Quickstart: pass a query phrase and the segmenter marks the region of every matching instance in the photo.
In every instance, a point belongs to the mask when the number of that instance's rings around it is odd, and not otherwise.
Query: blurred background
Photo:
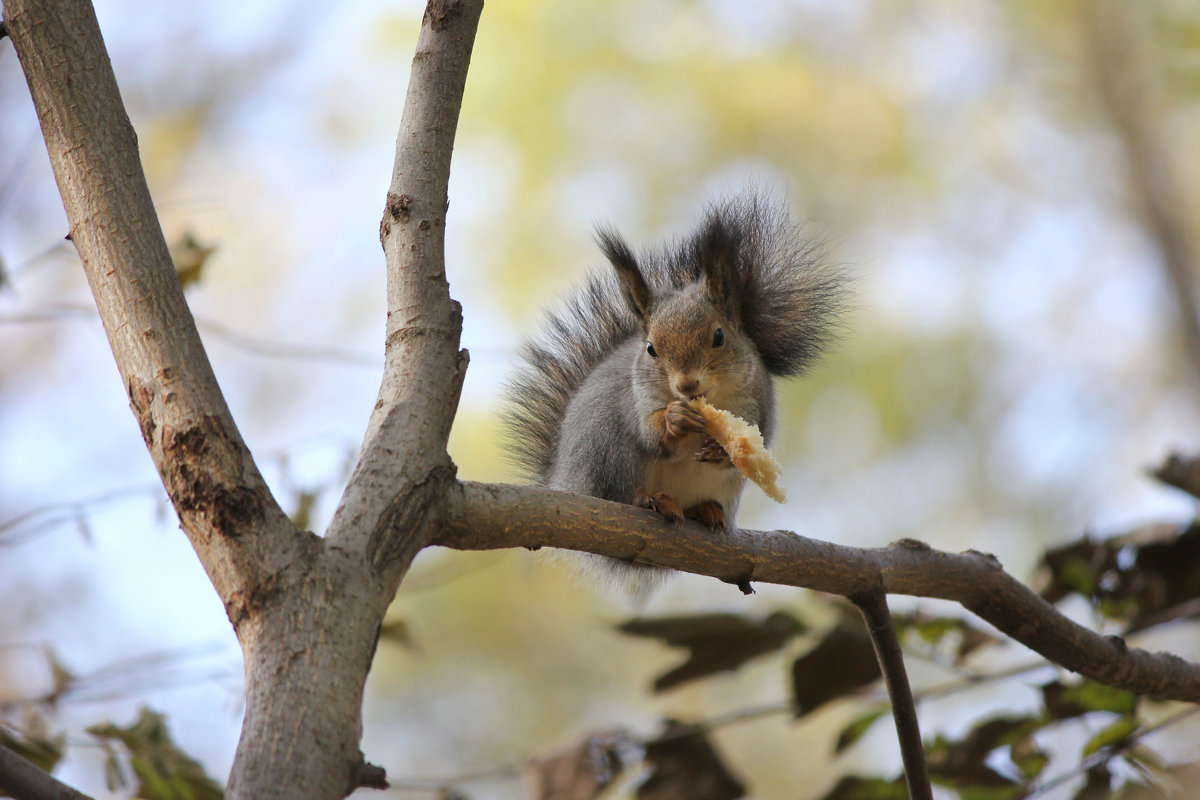
[[[1138,3],[1026,0],[520,0],[485,7],[466,90],[451,179],[447,262],[452,295],[462,302],[471,364],[450,448],[462,479],[513,481],[498,423],[498,399],[521,339],[537,330],[538,315],[600,261],[590,231],[604,221],[645,246],[688,232],[709,202],[756,184],[781,197],[857,283],[839,346],[807,378],[781,385],[781,423],[775,446],[791,501],[779,507],[748,488],[740,523],[869,547],[912,536],[939,548],[995,552],[1007,570],[1027,582],[1047,546],[1190,517],[1194,504],[1146,475],[1170,450],[1200,447],[1200,339],[1194,334],[1195,304],[1169,254],[1200,247],[1200,6],[1183,0]],[[95,2],[167,238],[193,269],[184,275],[189,300],[237,422],[283,506],[320,532],[336,504],[379,387],[384,327],[384,274],[378,232],[422,3]],[[67,755],[55,774],[97,798],[130,794],[105,788],[105,753],[83,730],[103,720],[129,725],[143,704],[164,712],[176,742],[223,782],[240,731],[241,659],[221,605],[177,525],[140,438],[73,249],[33,108],[10,41],[0,47],[0,722],[64,735]],[[838,616],[818,596],[763,587],[753,599],[712,580],[681,576],[640,606],[586,584],[546,553],[423,553],[399,593],[368,686],[364,752],[395,780],[485,774],[462,788],[474,797],[525,797],[504,768],[614,726],[649,734],[664,715],[697,720],[788,700],[786,676],[775,660],[652,697],[647,685],[680,657],[658,642],[621,636],[612,626],[633,614],[787,609],[818,629]],[[831,740],[857,709],[837,702],[797,723],[773,714],[717,730],[716,744],[760,798],[821,796],[847,771],[894,772],[900,762],[891,728],[881,724],[836,760]],[[1037,694],[1017,681],[922,703],[924,732],[957,734],[990,709],[1036,708]],[[1167,760],[1194,756],[1200,725],[1189,721],[1152,743]],[[1134,640],[1197,660],[1200,644],[1189,627]],[[996,649],[981,670],[1029,662],[1034,654],[1016,646]],[[942,667],[913,660],[917,688],[952,679]],[[896,597],[893,608],[954,614],[945,604]],[[1066,606],[1078,620],[1100,624],[1086,604]],[[1072,796],[1083,775],[1045,795]]]

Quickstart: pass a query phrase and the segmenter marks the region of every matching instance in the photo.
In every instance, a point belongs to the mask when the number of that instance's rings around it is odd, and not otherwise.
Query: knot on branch
[[[439,31],[447,27],[461,11],[461,3],[456,0],[430,0],[427,5],[422,24],[427,24],[435,31]]]
[[[385,768],[366,762],[365,759],[359,762],[354,773],[352,785],[350,789],[351,792],[358,788],[389,789],[390,785],[387,780]]]
[[[240,445],[234,443],[218,419],[212,416],[206,416],[198,423],[183,429],[176,429],[168,425],[162,428],[163,473],[169,494],[184,523],[205,522],[209,528],[208,534],[217,533],[228,536],[239,536],[261,523],[264,517],[264,501],[256,491],[245,485],[245,454]]]
[[[379,573],[410,551],[414,553],[426,544],[421,535],[431,511],[438,509],[447,487],[454,484],[457,472],[455,465],[447,459],[446,463],[433,468],[422,479],[397,493],[385,507],[370,534],[367,546],[367,555],[373,571]]]

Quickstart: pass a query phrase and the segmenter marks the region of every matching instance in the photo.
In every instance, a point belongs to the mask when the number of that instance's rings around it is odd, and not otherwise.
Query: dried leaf
[[[1108,800],[1111,796],[1112,775],[1108,768],[1107,763],[1101,763],[1089,769],[1086,774],[1087,778],[1085,784],[1075,795],[1073,800]]]
[[[655,679],[654,692],[661,692],[683,683],[725,671],[735,670],[749,660],[776,651],[803,629],[802,622],[785,612],[776,612],[759,621],[742,615],[718,613],[631,620],[620,625],[617,629],[626,634],[659,639],[667,644],[689,648],[691,652],[686,661]]]
[[[311,515],[320,494],[318,490],[305,490],[297,493],[296,500],[296,508],[288,515],[291,521],[299,530],[310,530],[312,523]]]
[[[215,250],[215,246],[202,246],[191,232],[187,230],[169,246],[169,252],[181,285],[185,289],[192,285],[200,282],[204,267],[209,257]]]
[[[1048,552],[1044,555],[1038,579],[1040,594],[1050,602],[1056,602],[1071,593],[1081,594],[1108,617],[1128,619],[1127,633],[1182,617],[1200,616],[1200,522],[1182,528],[1176,525],[1150,525],[1124,536],[1102,541],[1085,538]]]
[[[890,707],[884,706],[856,718],[843,728],[838,737],[835,748],[835,753],[840,753],[857,742],[881,716],[888,713]]]
[[[531,796],[537,800],[593,800],[625,769],[619,750],[625,739],[623,735],[615,732],[593,734],[573,747],[535,762],[527,775],[530,785]]]
[[[636,797],[640,800],[737,800],[745,795],[744,785],[727,769],[701,728],[669,719],[665,732],[658,738],[647,743],[645,749],[645,760],[651,769],[651,775],[637,789]]]
[[[1055,719],[1060,720],[1080,716],[1089,712],[1104,711],[1127,715],[1131,714],[1136,710],[1138,699],[1133,693],[1091,681],[1085,680],[1072,685],[1063,684],[1060,680],[1042,686],[1043,700],[1047,713]]]
[[[57,698],[70,689],[76,680],[76,676],[63,665],[56,652],[49,646],[45,646],[42,651],[50,667],[53,683],[52,696]]]
[[[953,787],[963,797],[970,795],[1004,798],[1018,796],[1022,784],[992,769],[987,763],[988,756],[998,748],[1008,745],[1016,745],[1019,750],[1030,745],[1018,744],[1032,733],[1045,725],[1047,721],[1038,716],[994,718],[979,724],[961,740],[949,740],[940,736],[926,749],[930,778],[936,783]]]
[[[792,666],[793,699],[796,718],[803,717],[823,705],[873,683],[882,676],[869,636],[863,626],[847,620],[830,630],[816,647],[797,659]]]
[[[390,641],[411,649],[417,649],[416,642],[413,636],[412,629],[407,620],[403,618],[396,618],[382,623],[379,630],[379,639]]]

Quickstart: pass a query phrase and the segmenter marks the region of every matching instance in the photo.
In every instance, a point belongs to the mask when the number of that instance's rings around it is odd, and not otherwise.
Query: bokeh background
[[[1180,291],[1165,267],[1161,219],[1147,214],[1144,159],[1168,220],[1196,250],[1200,224],[1200,6],[1184,1],[993,0],[493,0],[484,10],[466,92],[451,178],[447,260],[452,293],[463,305],[471,365],[450,447],[463,479],[513,481],[498,423],[499,394],[522,337],[536,331],[538,315],[599,261],[590,230],[605,221],[643,245],[686,233],[710,201],[757,184],[783,199],[857,283],[839,346],[807,378],[781,386],[782,422],[776,444],[791,502],[778,507],[750,488],[740,522],[869,547],[912,536],[944,549],[985,549],[1025,581],[1048,545],[1191,515],[1192,503],[1146,476],[1169,450],[1200,445],[1200,359],[1187,343]],[[168,240],[214,248],[186,291],[241,431],[283,504],[319,532],[335,506],[379,386],[384,325],[384,270],[377,234],[422,4],[97,0],[96,7]],[[76,259],[24,79],[9,41],[0,41],[0,709],[6,726],[41,725],[66,734],[68,757],[55,774],[98,797],[109,797],[100,751],[82,729],[105,719],[128,725],[142,704],[164,711],[177,742],[223,781],[240,728],[241,660],[220,603],[178,528],[139,436]],[[398,595],[368,686],[364,752],[397,779],[486,773],[617,725],[648,734],[664,714],[696,720],[787,699],[785,673],[773,660],[653,698],[646,686],[679,655],[611,629],[629,614],[788,608],[818,627],[837,616],[819,597],[765,587],[751,600],[715,581],[681,576],[641,605],[583,583],[552,556],[524,553],[423,553]],[[716,743],[760,798],[821,796],[844,771],[896,769],[893,732],[883,724],[838,760],[830,739],[856,710],[837,703],[796,725],[774,714],[717,731]],[[1036,705],[1036,694],[1018,681],[922,704],[926,732],[962,732],[977,714]],[[1200,726],[1184,724],[1152,743],[1171,759],[1192,755]],[[478,797],[524,797],[521,781],[490,774],[462,787]],[[1200,644],[1187,628],[1140,643],[1199,658]],[[913,680],[928,687],[954,676],[917,660]],[[990,669],[1032,659],[1016,645],[991,656]],[[941,603],[897,598],[893,607],[950,613]],[[1081,621],[1096,623],[1087,607],[1067,607]]]

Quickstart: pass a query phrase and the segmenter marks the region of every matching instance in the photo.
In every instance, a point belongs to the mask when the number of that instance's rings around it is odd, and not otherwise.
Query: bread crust
[[[704,418],[707,433],[724,447],[736,469],[747,478],[760,486],[769,497],[780,503],[786,502],[786,491],[777,483],[782,471],[780,466],[766,447],[758,427],[736,415],[713,406],[703,398],[697,398],[690,403]]]

